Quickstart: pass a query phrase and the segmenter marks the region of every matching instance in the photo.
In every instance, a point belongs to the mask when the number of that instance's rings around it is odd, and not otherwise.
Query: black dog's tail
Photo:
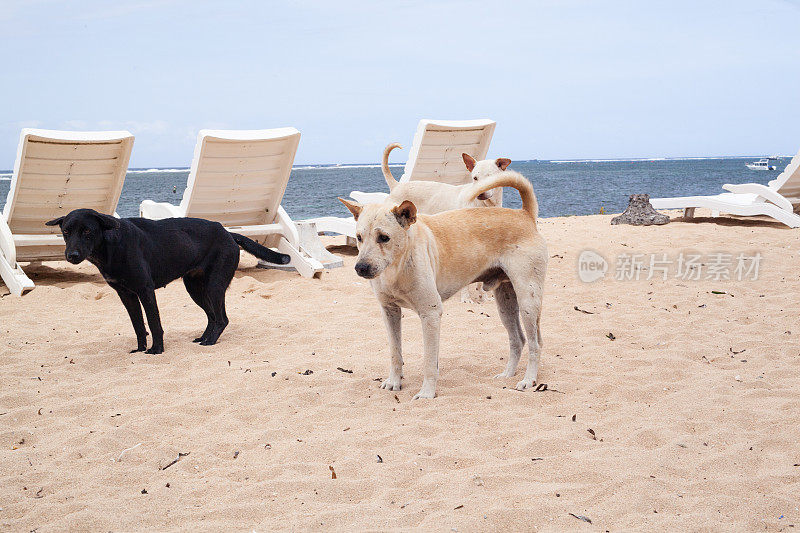
[[[288,255],[276,252],[271,249],[264,246],[249,238],[237,233],[229,232],[235,241],[241,248],[259,259],[269,262],[279,264],[289,264],[291,257]]]

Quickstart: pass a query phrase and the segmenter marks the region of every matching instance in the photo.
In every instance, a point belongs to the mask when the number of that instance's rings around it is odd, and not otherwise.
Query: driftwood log
[[[629,198],[629,204],[623,213],[615,217],[611,221],[612,225],[622,224],[641,225],[660,225],[667,224],[670,220],[669,216],[657,212],[650,203],[648,194],[632,194]]]

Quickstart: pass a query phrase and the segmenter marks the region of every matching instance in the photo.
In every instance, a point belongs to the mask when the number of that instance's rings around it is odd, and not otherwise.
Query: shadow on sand
[[[673,217],[670,222],[682,222],[699,224],[700,223],[709,223],[721,226],[734,227],[766,227],[790,230],[792,229],[780,222],[770,219],[765,218],[725,216],[717,217],[700,217],[686,218],[682,217]]]

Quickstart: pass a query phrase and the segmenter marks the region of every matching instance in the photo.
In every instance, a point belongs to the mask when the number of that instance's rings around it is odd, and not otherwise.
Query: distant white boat
[[[779,157],[768,157],[766,158],[762,158],[754,162],[746,163],[746,167],[752,170],[776,170],[776,165],[770,165],[770,162],[779,160]]]

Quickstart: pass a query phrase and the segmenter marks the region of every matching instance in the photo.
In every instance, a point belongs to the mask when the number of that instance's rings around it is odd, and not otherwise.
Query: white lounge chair
[[[126,131],[80,132],[28,129],[22,129],[10,188],[0,221],[0,275],[12,294],[19,295],[34,288],[34,284],[24,273],[18,262],[49,260],[63,260],[65,245],[58,226],[46,227],[45,222],[64,215],[77,208],[90,208],[106,214],[114,214],[123,185],[135,136]]]
[[[424,119],[419,122],[404,171],[399,181],[422,180],[443,182],[456,185],[470,182],[470,174],[463,161],[462,153],[467,153],[477,160],[485,159],[497,122],[487,119],[450,121]],[[355,220],[351,217],[321,217],[307,221],[315,223],[317,231],[346,235],[349,240],[355,238]],[[388,197],[388,193],[352,191],[350,197],[362,203],[381,203]]]
[[[717,217],[721,212],[744,216],[767,215],[793,228],[800,228],[800,216],[797,212],[800,207],[800,150],[779,176],[765,185],[755,183],[739,184],[726,184],[721,187],[730,192],[709,196],[701,196],[651,199],[651,204],[658,209],[684,209],[684,217],[689,218],[694,216],[695,208],[711,208],[712,216]]]
[[[140,215],[145,218],[158,219],[173,217],[196,217],[220,222],[226,228],[254,239],[267,246],[274,247],[292,258],[288,265],[306,277],[312,277],[324,268],[321,263],[301,250],[297,228],[281,204],[300,138],[300,132],[293,127],[263,130],[203,130],[199,132],[186,188],[180,206],[145,199],[140,206]]]

